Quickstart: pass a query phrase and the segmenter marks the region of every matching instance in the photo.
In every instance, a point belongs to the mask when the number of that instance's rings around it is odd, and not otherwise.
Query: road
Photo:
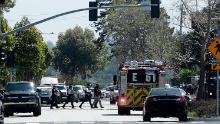
[[[139,124],[150,123],[148,122],[143,122],[142,120],[142,116],[141,111],[133,111],[132,110],[131,115],[124,115],[119,116],[117,113],[117,106],[115,105],[110,105],[108,100],[102,100],[103,104],[105,108],[101,109],[101,108],[92,109],[90,108],[88,103],[84,103],[83,108],[83,109],[78,108],[79,104],[80,103],[75,103],[75,108],[73,109],[68,106],[64,109],[63,108],[55,109],[51,109],[47,106],[48,107],[42,107],[42,115],[38,117],[34,117],[33,118],[32,113],[24,113],[14,114],[14,116],[9,117],[5,119],[5,123],[8,124]],[[153,123],[180,123],[177,118],[154,118],[152,119]],[[180,122],[183,123],[187,123],[185,124],[192,123],[196,123],[200,124],[208,122],[198,121],[189,121],[187,122]],[[207,123],[211,124],[217,124],[220,122],[216,122],[212,121]]]

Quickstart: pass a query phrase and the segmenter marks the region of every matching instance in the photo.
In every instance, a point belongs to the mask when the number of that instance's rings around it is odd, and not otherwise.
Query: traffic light
[[[15,55],[14,51],[8,51],[7,54],[7,64],[6,62],[7,66],[7,67],[12,68],[15,66]]]
[[[5,55],[3,46],[0,46],[0,65],[2,65],[3,64],[5,59]]]
[[[217,75],[217,72],[215,71],[210,71],[206,72],[206,83],[208,92],[207,96],[208,94],[208,98],[216,98],[216,81],[217,77],[216,79]]]
[[[93,9],[89,10],[89,21],[97,21],[98,15],[97,17],[98,12],[97,9]],[[89,2],[89,7],[97,7],[98,3],[99,2]]]
[[[5,4],[5,0],[0,0],[0,4]]]
[[[159,6],[151,6],[151,18],[159,18],[160,16],[160,0],[151,0],[151,4],[156,4]]]

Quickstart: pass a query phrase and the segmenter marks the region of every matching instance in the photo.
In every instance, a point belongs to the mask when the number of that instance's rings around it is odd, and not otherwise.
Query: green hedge
[[[197,115],[199,117],[207,117],[216,116],[216,100],[209,100],[205,101],[201,100],[199,101],[194,101],[189,104],[189,111],[190,113],[194,113],[195,111],[195,115]]]

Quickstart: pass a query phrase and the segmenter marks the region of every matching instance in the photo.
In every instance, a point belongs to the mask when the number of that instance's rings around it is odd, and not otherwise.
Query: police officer
[[[73,107],[74,109],[74,103],[73,105],[74,99],[74,91],[72,85],[69,85],[69,86],[67,90],[67,96],[68,94],[66,102],[64,103],[62,107],[65,108],[65,105],[69,103],[67,102],[71,102],[72,109]]]
[[[51,102],[51,106],[50,107],[52,110],[54,105],[56,108],[59,108],[58,103],[58,98],[60,93],[59,92],[58,88],[55,86],[53,86],[52,91]]]
[[[102,106],[101,99],[101,91],[99,85],[100,84],[96,84],[96,86],[94,88],[94,100],[93,104],[94,108],[99,108],[97,107],[98,101],[100,106],[102,108],[105,108]]]
[[[90,84],[87,84],[87,86],[84,91],[85,91],[85,97],[79,107],[82,108],[82,104],[83,106],[84,102],[89,101],[89,103],[92,109],[93,107],[93,106],[91,102],[92,93],[91,92],[90,88]]]

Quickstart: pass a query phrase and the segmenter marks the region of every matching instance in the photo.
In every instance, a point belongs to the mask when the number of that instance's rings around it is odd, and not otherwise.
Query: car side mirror
[[[116,85],[117,83],[117,75],[114,75],[113,78],[113,85]]]

